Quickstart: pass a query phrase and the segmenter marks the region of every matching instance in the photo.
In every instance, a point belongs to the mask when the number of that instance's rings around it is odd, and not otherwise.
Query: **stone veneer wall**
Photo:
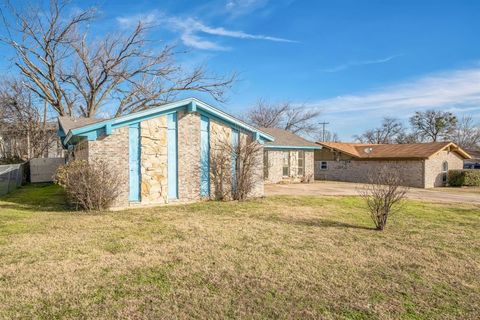
[[[341,160],[339,161],[327,161],[327,170],[321,170],[321,161],[315,161],[315,179],[322,180],[328,180],[352,182],[364,183],[368,182],[368,177],[376,172],[385,166],[399,170],[403,179],[405,185],[413,187],[424,188],[424,160]]]
[[[141,144],[141,204],[162,204],[168,202],[167,160],[167,118],[165,115],[145,121],[141,122],[140,126]]]
[[[443,162],[447,161],[449,170],[459,169],[463,169],[463,159],[456,152],[442,151],[438,153],[425,160],[425,187],[428,188],[439,187],[444,185],[443,180]]]
[[[129,188],[129,140],[128,127],[124,127],[113,130],[111,135],[102,137],[95,141],[88,141],[88,157],[89,161],[94,160],[100,160],[107,161],[118,174],[118,178],[121,182],[121,190],[119,196],[113,205],[115,207],[121,207],[128,206]]]
[[[304,175],[298,175],[298,150],[272,150],[270,149],[265,151],[268,152],[268,176],[265,180],[266,183],[290,182],[310,182],[314,180],[314,152],[309,150],[305,150]],[[290,162],[290,173],[289,177],[283,177],[283,152],[289,152]]]
[[[180,200],[196,200],[200,199],[200,118],[199,114],[195,113],[179,112],[178,115],[178,189]]]

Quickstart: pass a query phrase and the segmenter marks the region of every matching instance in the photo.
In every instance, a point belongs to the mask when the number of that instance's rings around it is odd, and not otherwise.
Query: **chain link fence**
[[[25,163],[20,164],[0,165],[0,196],[5,195],[22,185],[23,180],[24,182],[24,177]]]

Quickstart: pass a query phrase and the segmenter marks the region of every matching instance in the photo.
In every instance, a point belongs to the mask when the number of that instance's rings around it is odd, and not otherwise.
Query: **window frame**
[[[322,170],[328,170],[328,165],[327,161],[321,161],[320,168]]]
[[[282,154],[282,176],[285,177],[289,177],[290,175],[290,151],[283,151]],[[285,160],[287,160],[287,164],[285,164]],[[285,173],[285,168],[287,171],[286,175]],[[287,159],[285,158],[286,156],[287,158]]]
[[[297,175],[300,176],[304,176],[305,174],[305,151],[303,150],[299,150],[297,153]],[[300,162],[302,163],[300,166]]]
[[[269,159],[268,150],[264,150],[263,160],[264,162],[264,168],[263,166],[264,174],[264,179],[268,179],[269,169]]]

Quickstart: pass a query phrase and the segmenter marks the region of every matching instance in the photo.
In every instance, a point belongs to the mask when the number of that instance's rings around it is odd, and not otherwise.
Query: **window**
[[[326,161],[322,161],[321,164],[321,170],[327,170],[327,162]]]
[[[448,162],[446,161],[445,160],[442,164],[442,180],[445,185],[447,183],[448,171]]]
[[[284,177],[288,177],[290,174],[290,155],[289,151],[284,151],[283,154],[283,175]]]
[[[297,160],[297,172],[298,176],[304,176],[304,171],[305,157],[305,153],[302,149],[301,151],[298,151]]]
[[[268,177],[269,166],[268,155],[268,151],[264,151],[264,160],[263,158],[264,164],[264,179],[267,179]]]

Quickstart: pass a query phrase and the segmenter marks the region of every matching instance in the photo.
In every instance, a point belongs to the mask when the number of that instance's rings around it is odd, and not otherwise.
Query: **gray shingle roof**
[[[106,119],[86,118],[73,118],[66,116],[60,116],[58,118],[60,126],[62,127],[65,133],[68,133],[70,130],[78,128],[98,122],[103,121]]]
[[[320,149],[320,146],[286,130],[277,128],[260,128],[258,129],[274,137],[275,140],[272,142],[266,142],[264,146],[271,147],[305,147],[309,148],[314,147]]]

